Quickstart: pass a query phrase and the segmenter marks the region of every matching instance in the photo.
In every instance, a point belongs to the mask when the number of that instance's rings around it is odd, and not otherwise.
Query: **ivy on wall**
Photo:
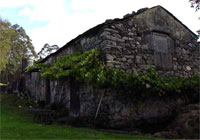
[[[199,83],[199,76],[185,77],[168,77],[160,76],[151,66],[146,73],[128,73],[130,74],[125,73],[119,69],[115,69],[107,67],[99,50],[95,49],[91,50],[83,53],[79,53],[73,54],[69,56],[65,56],[57,58],[54,64],[36,64],[32,66],[27,67],[27,71],[31,71],[35,69],[40,69],[42,77],[53,80],[58,79],[69,78],[73,78],[81,82],[85,82],[99,88],[107,88],[112,87],[125,90],[134,91],[138,93],[151,94],[155,94],[159,96],[166,95],[170,93],[175,94],[184,93],[189,91],[189,93],[194,92],[198,92],[200,88]]]

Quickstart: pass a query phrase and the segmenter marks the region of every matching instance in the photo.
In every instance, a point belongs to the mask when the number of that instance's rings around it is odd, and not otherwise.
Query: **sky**
[[[190,7],[189,0],[0,0],[0,17],[9,21],[13,24],[18,24],[23,27],[31,39],[36,51],[39,52],[46,42],[51,45],[57,44],[60,48],[72,39],[81,34],[87,30],[103,22],[107,19],[121,18],[125,15],[132,12],[145,7],[149,7],[150,8],[157,5],[161,5],[169,11],[188,27],[195,33],[200,27],[200,20],[198,19],[200,16],[200,11],[196,12],[195,13],[195,9]]]

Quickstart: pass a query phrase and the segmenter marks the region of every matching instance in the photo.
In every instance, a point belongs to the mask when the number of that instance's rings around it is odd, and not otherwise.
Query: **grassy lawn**
[[[49,125],[40,124],[32,122],[32,116],[24,111],[23,112],[23,107],[24,103],[16,99],[15,95],[10,95],[0,94],[0,100],[1,118],[0,131],[1,129],[0,138],[1,140],[12,139],[21,139],[19,140],[26,139],[33,139],[37,140],[48,139],[55,139],[59,140],[64,139],[139,139],[143,140],[147,139],[149,140],[149,138],[142,138],[144,137],[122,135],[107,133],[101,132],[94,130],[81,128],[77,128],[69,126]],[[22,105],[22,108],[17,107]]]

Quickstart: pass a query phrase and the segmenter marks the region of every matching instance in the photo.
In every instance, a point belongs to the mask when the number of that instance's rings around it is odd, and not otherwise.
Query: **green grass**
[[[69,126],[51,125],[47,125],[35,123],[32,120],[32,116],[23,110],[23,107],[26,103],[20,101],[16,99],[17,98],[13,95],[0,94],[0,104],[1,114],[0,135],[1,140],[12,139],[21,139],[19,140],[28,139],[36,139],[34,140],[51,139],[57,140],[66,139],[132,139],[130,140],[137,139],[146,140],[150,138],[147,138],[135,136],[121,135],[109,133],[100,132],[95,130],[81,128],[77,128]],[[20,105],[22,108],[17,107]]]

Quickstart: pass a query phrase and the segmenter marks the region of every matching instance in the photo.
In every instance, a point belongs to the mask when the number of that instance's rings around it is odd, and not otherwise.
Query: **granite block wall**
[[[79,36],[66,45],[59,51],[50,56],[41,63],[54,63],[56,57],[73,54],[78,51],[87,51],[95,48],[99,48],[104,56],[107,66],[113,68],[118,68],[127,73],[132,73],[144,72],[144,74],[150,65],[155,68],[159,74],[163,75],[178,76],[191,76],[200,72],[200,45],[197,41],[197,37],[181,23],[171,15],[160,7],[152,9],[143,9],[128,15],[121,19],[108,20],[104,23],[93,28]],[[26,73],[26,87],[37,100],[44,101],[48,104],[64,104],[66,108],[72,111],[71,116],[76,117],[89,117],[94,118],[100,101],[103,90],[101,89],[95,89],[85,83],[80,84],[76,89],[71,88],[73,87],[68,80],[60,80],[48,81],[40,77],[39,72]],[[119,100],[115,96],[118,91],[112,89],[108,89],[107,93],[103,98],[102,104],[100,108],[98,118],[106,118],[109,122],[109,126],[114,128],[126,126],[134,127],[142,124],[138,124],[145,121],[152,125],[159,121],[164,122],[172,116],[174,108],[186,101],[179,101],[168,99],[164,100],[156,99],[150,99],[141,106],[136,103]],[[156,108],[156,106],[161,106],[163,109]],[[75,107],[75,111],[71,109]]]

